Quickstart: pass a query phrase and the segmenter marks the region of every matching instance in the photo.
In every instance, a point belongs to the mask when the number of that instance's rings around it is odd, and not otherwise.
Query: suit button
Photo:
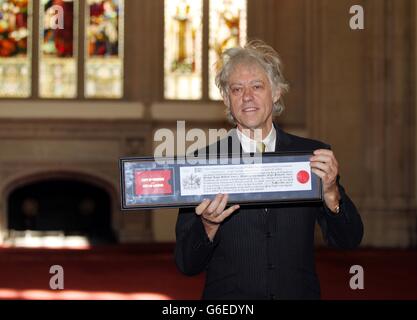
[[[271,270],[275,269],[275,265],[270,263],[268,265],[268,269]]]
[[[264,208],[265,213],[268,213],[268,208]]]
[[[273,300],[277,300],[277,296],[274,294],[270,294],[270,299]]]
[[[271,238],[272,236],[271,232],[267,232],[266,235],[267,238]]]
[[[194,250],[198,250],[201,246],[201,244],[202,243],[198,242],[194,244],[193,247]]]

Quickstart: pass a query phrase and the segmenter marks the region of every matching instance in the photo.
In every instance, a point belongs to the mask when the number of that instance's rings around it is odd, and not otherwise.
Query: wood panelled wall
[[[280,54],[284,63],[286,77],[291,87],[290,92],[286,97],[286,112],[278,121],[284,127],[331,144],[340,162],[342,182],[360,209],[365,222],[365,245],[394,246],[408,246],[416,244],[416,149],[415,54],[416,4],[412,0],[248,0],[248,35],[250,39],[259,38],[273,46]],[[163,0],[127,0],[126,51],[126,100],[144,102],[149,109],[153,103],[163,101]],[[351,30],[349,26],[349,7],[357,4],[362,5],[365,11],[365,30]],[[192,104],[183,101],[184,106],[190,105],[189,113],[193,114]],[[211,106],[206,97],[200,104]],[[158,119],[151,119],[155,126],[159,126]]]

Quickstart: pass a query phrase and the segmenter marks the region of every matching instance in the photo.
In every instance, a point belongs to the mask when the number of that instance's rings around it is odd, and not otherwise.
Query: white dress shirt
[[[256,141],[250,138],[243,133],[237,128],[236,132],[241,143],[243,152],[250,153],[248,152],[254,153],[257,149],[256,150],[257,143]],[[276,131],[273,125],[272,128],[268,134],[262,141],[265,145],[265,152],[273,152],[275,151],[276,139]]]

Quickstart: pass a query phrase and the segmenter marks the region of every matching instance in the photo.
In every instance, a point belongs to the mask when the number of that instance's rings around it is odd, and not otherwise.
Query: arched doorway
[[[56,178],[33,182],[17,188],[10,193],[8,199],[8,229],[19,231],[29,230],[38,231],[60,231],[69,236],[74,235],[79,235],[87,237],[91,244],[112,243],[116,242],[116,238],[112,228],[111,215],[111,200],[109,194],[103,189],[92,184],[68,178]]]

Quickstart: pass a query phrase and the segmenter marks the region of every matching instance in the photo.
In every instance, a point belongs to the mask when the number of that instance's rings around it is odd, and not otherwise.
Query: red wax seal
[[[297,178],[298,182],[301,182],[299,183],[304,184],[308,182],[310,178],[310,176],[308,172],[304,170],[302,170],[297,173]]]

